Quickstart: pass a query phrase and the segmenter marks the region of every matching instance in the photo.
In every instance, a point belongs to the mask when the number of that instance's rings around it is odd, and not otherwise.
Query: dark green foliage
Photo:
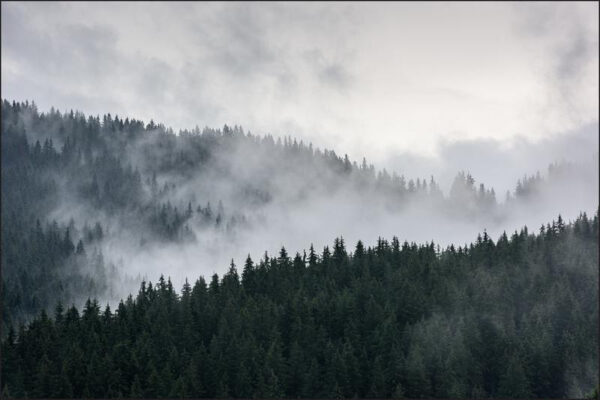
[[[81,304],[82,296],[102,296],[108,288],[111,269],[91,259],[92,253],[107,234],[97,220],[55,221],[48,215],[68,215],[74,205],[81,214],[100,215],[118,220],[129,233],[138,236],[140,245],[169,241],[193,241],[203,228],[229,232],[246,224],[246,216],[236,210],[227,209],[219,199],[212,208],[208,199],[178,201],[173,199],[177,184],[202,177],[209,181],[218,180],[212,174],[201,175],[210,168],[224,182],[237,182],[236,172],[219,155],[231,153],[238,146],[246,146],[249,153],[259,149],[279,155],[259,166],[262,180],[240,183],[238,196],[251,206],[267,204],[272,198],[268,171],[273,171],[278,159],[284,156],[293,165],[311,165],[338,173],[347,178],[352,170],[362,178],[374,174],[372,166],[359,169],[332,151],[316,151],[310,146],[286,138],[276,143],[271,136],[261,138],[244,133],[240,127],[183,131],[178,135],[161,125],[107,115],[86,117],[80,112],[61,113],[53,109],[47,113],[39,113],[34,103],[2,100],[1,109],[1,195],[3,291],[4,299],[2,326],[16,325],[26,321],[43,307],[50,311],[59,300]],[[374,186],[385,187],[396,185],[394,190],[405,192],[385,173]],[[349,179],[331,179],[318,183],[323,187],[332,188]],[[292,179],[294,171],[280,169]]]
[[[237,176],[218,154],[230,154],[239,144],[273,155],[258,165],[264,181],[243,182],[235,194],[254,207],[272,201],[269,171],[282,171],[286,181],[297,182],[306,165],[318,165],[306,181],[328,194],[345,183],[364,191],[386,194],[390,209],[401,208],[409,197],[438,206],[444,203],[452,213],[469,217],[497,212],[495,193],[464,173],[458,175],[446,200],[435,182],[378,172],[364,160],[361,166],[328,150],[321,152],[285,137],[284,142],[244,134],[239,127],[175,133],[161,125],[109,116],[85,118],[81,113],[38,113],[34,104],[3,101],[1,138],[2,296],[2,397],[100,397],[247,397],[416,397],[580,397],[597,391],[598,271],[598,218],[583,215],[570,225],[561,218],[531,236],[526,229],[509,237],[504,233],[495,244],[485,231],[471,246],[439,250],[431,243],[420,246],[381,239],[370,249],[359,241],[352,254],[340,237],[319,256],[312,246],[304,255],[282,251],[255,264],[248,255],[240,274],[234,262],[221,280],[215,274],[208,283],[202,277],[177,294],[170,281],[161,278],[156,285],[142,283],[138,296],[121,302],[114,312],[90,299],[80,312],[73,306],[88,297],[104,297],[114,272],[95,248],[110,234],[99,221],[56,221],[48,216],[65,210],[65,199],[119,220],[133,232],[144,232],[139,246],[166,241],[191,241],[204,229],[230,231],[246,223],[245,215],[227,207],[218,199],[173,201],[176,183],[193,179],[209,167],[225,182]],[[534,202],[543,179],[538,175],[519,181],[513,201],[524,199]],[[565,174],[569,166],[551,166],[550,176]]]
[[[244,229],[269,209],[259,209],[275,200],[279,189],[273,182],[293,182],[287,195],[300,201],[313,195],[326,196],[350,189],[366,207],[372,206],[374,193],[391,212],[397,212],[414,201],[458,218],[500,220],[502,215],[493,190],[475,182],[471,175],[459,172],[448,197],[444,197],[434,179],[407,179],[385,170],[378,171],[364,159],[360,165],[331,151],[317,149],[287,137],[276,141],[272,136],[259,137],[243,131],[241,126],[184,130],[177,134],[163,125],[110,115],[85,117],[81,112],[39,112],[34,104],[3,101],[1,107],[1,185],[2,253],[4,308],[2,324],[8,326],[25,322],[44,306],[49,312],[58,301],[80,304],[89,296],[109,297],[115,273],[110,264],[113,254],[108,254],[107,266],[95,250],[107,239],[115,239],[115,231],[132,240],[131,251],[145,251],[144,247],[169,242],[193,242],[206,233],[234,234],[237,229]],[[409,285],[401,290],[405,305],[399,317],[414,322],[421,311],[421,293]],[[269,275],[269,281],[259,284],[265,271],[254,270],[250,291],[279,281],[279,275],[299,270],[299,261],[291,258]],[[324,259],[321,270],[346,268],[347,256],[338,242]],[[515,199],[530,198],[543,179],[534,178],[518,183]],[[231,187],[230,199],[220,199],[215,192],[222,183]],[[556,165],[549,171],[551,176],[565,175],[566,168]],[[312,248],[307,257],[309,265],[316,265],[315,252]],[[356,250],[356,258],[364,259],[361,243]],[[288,289],[285,283],[278,283],[282,293]],[[590,231],[589,223],[578,228]],[[377,272],[386,265],[381,264],[374,267]],[[223,200],[237,203],[223,205]],[[395,258],[399,249],[396,242]]]
[[[265,256],[256,266],[248,256],[240,279],[234,262],[221,280],[215,275],[208,286],[202,277],[192,285],[186,282],[179,296],[162,276],[156,285],[143,283],[136,298],[120,302],[114,313],[89,300],[81,312],[59,305],[51,320],[44,312],[17,333],[11,330],[2,344],[2,392],[12,397],[184,397],[237,398],[321,397],[332,398],[371,397],[515,397],[556,398],[591,393],[597,385],[598,263],[597,253],[598,221],[583,215],[572,224],[552,223],[543,235],[529,235],[525,229],[509,238],[504,234],[495,244],[486,233],[469,248],[449,248],[437,253],[433,244],[418,245],[380,239],[372,249],[359,243],[354,254],[347,253],[343,239],[335,240],[333,251],[292,260],[284,248],[276,259]],[[572,386],[574,377],[581,386]]]

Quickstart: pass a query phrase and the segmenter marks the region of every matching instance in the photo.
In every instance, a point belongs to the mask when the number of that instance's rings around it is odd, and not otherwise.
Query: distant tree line
[[[138,235],[141,246],[170,241],[193,242],[205,229],[229,233],[249,225],[247,211],[273,201],[273,178],[295,183],[302,194],[312,190],[332,191],[345,185],[357,188],[356,193],[379,193],[387,197],[389,205],[400,209],[410,199],[439,203],[445,200],[435,179],[406,179],[400,175],[377,170],[364,159],[358,164],[327,150],[321,151],[289,137],[276,140],[271,136],[259,137],[245,132],[239,126],[185,130],[177,134],[163,125],[110,115],[85,117],[81,112],[39,112],[35,103],[2,100],[1,109],[1,202],[2,232],[1,255],[4,304],[2,322],[6,327],[26,321],[43,307],[50,311],[57,301],[81,301],[82,296],[103,296],[110,287],[110,277],[116,273],[109,261],[105,263],[99,249],[103,239],[111,234],[106,231],[107,217],[113,217],[133,235]],[[496,204],[493,190],[482,187],[477,191],[471,175],[460,173],[454,182],[448,204],[465,215],[492,213]],[[207,189],[205,198],[182,199],[176,195],[179,185],[199,176],[206,181],[228,182],[240,191],[234,196],[243,200],[246,210],[226,204]],[[257,154],[261,157],[254,162],[252,179],[239,180],[231,160],[245,164],[247,154]],[[98,253],[101,262],[93,261],[92,253]]]

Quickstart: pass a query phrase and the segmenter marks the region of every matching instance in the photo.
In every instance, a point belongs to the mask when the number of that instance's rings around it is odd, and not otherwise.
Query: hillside
[[[4,394],[19,397],[121,397],[296,398],[483,397],[542,398],[583,397],[597,385],[598,363],[598,214],[591,219],[584,215],[568,225],[559,218],[534,235],[525,228],[494,240],[485,234],[468,246],[439,250],[432,244],[419,245],[379,239],[373,248],[359,242],[351,250],[338,238],[331,249],[292,256],[283,247],[277,257],[266,255],[256,263],[249,257],[239,269],[232,263],[227,274],[186,282],[178,294],[170,280],[161,276],[157,282],[142,282],[137,295],[121,301],[114,310],[90,299],[82,309],[58,305],[50,317],[43,311],[27,328],[11,329],[2,345]]]
[[[364,159],[359,163],[287,137],[275,140],[272,136],[255,136],[239,127],[175,132],[161,125],[108,115],[95,117],[76,112],[39,112],[35,104],[2,101],[2,253],[4,306],[3,324],[15,325],[26,320],[43,308],[50,312],[57,302],[82,305],[89,296],[114,302],[136,290],[142,279],[155,279],[161,274],[169,274],[181,285],[184,277],[225,271],[231,257],[240,262],[250,253],[275,252],[283,245],[300,250],[312,242],[319,248],[339,234],[352,241],[386,235],[423,242],[433,239],[442,246],[465,243],[474,233],[485,229],[493,235],[525,225],[529,220],[544,222],[547,215],[555,216],[561,209],[558,193],[575,193],[582,187],[591,192],[585,169],[566,163],[551,165],[546,176],[532,175],[515,182],[515,191],[497,199],[493,188],[475,182],[471,174],[459,170],[448,194],[442,192],[434,177],[410,178],[384,170],[378,171]],[[574,219],[590,200],[582,197],[582,202],[563,200]]]

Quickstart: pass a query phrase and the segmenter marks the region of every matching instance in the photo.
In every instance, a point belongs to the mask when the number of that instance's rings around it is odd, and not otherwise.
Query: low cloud
[[[40,107],[81,108],[92,114],[110,113],[163,122],[177,128],[239,124],[257,134],[292,135],[352,156],[380,162],[388,157],[389,150],[432,155],[437,142],[457,131],[463,138],[505,140],[520,136],[538,139],[598,122],[597,37],[597,4],[528,5],[490,4],[471,5],[451,4],[257,4],[168,4],[148,3],[142,8],[126,3],[101,4],[77,3],[68,4],[2,3],[2,93],[7,98],[35,100]]]

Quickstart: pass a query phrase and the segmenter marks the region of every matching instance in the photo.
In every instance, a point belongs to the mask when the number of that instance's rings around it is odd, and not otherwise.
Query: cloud
[[[328,87],[331,87],[344,92],[351,84],[353,79],[342,61],[328,60],[320,49],[316,48],[304,52],[304,61],[310,66],[314,73],[318,78],[319,82]]]
[[[42,81],[57,88],[61,85],[71,86],[75,83],[80,85],[93,78],[95,85],[103,85],[110,76],[114,75],[115,68],[120,60],[115,48],[116,32],[105,26],[88,26],[77,23],[73,23],[56,26],[50,26],[47,30],[42,26],[31,24],[24,10],[17,8],[6,8],[8,16],[3,15],[2,34],[3,38],[2,47],[4,55],[19,65],[21,77]]]
[[[514,7],[517,18],[515,24],[517,29],[539,60],[536,64],[538,69],[548,80],[543,92],[546,100],[542,112],[549,116],[550,123],[557,123],[561,118],[569,123],[571,128],[578,124],[585,125],[598,120],[598,81],[597,77],[598,63],[598,3],[560,3],[540,4],[530,3],[521,7]],[[557,113],[560,117],[556,118]]]
[[[129,3],[2,3],[2,93],[7,98],[35,100],[41,108],[82,109],[91,114],[109,113],[162,122],[177,129],[203,126],[242,125],[255,133],[297,136],[320,147],[328,147],[357,159],[384,160],[390,150],[432,155],[438,141],[452,137],[509,141],[520,135],[539,140],[551,134],[572,131],[598,121],[597,30],[596,4],[413,4],[271,3],[146,3],[143,7]]]
[[[533,140],[524,136],[520,136],[509,142],[493,139],[442,139],[437,143],[435,155],[425,156],[416,153],[406,152],[398,153],[389,151],[387,159],[381,164],[391,170],[395,170],[408,176],[428,177],[433,174],[442,185],[443,189],[448,190],[453,177],[459,171],[466,171],[471,173],[477,181],[493,186],[501,201],[507,189],[512,192],[517,181],[526,174],[533,175],[537,172],[544,172],[550,164],[557,162],[581,163],[589,168],[592,180],[598,180],[597,162],[598,162],[599,128],[598,123],[587,125],[573,131],[569,131],[540,140]]]

